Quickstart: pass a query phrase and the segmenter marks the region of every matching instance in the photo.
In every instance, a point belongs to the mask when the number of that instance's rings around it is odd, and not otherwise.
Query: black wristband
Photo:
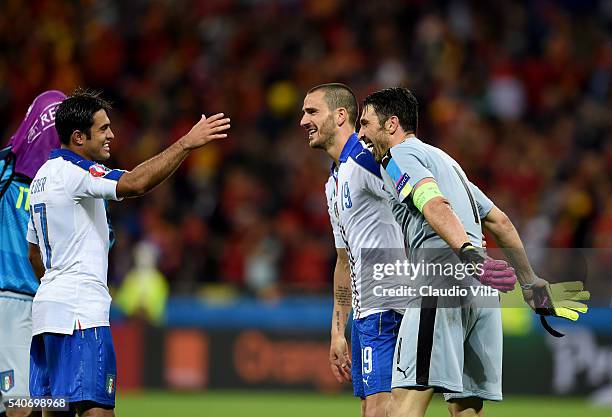
[[[464,249],[470,246],[474,247],[473,246],[469,241],[463,244],[459,250],[460,253],[464,251]]]
[[[477,248],[469,242],[465,242],[461,247],[458,252],[458,256],[462,263],[480,263],[484,262],[484,257],[479,253]]]

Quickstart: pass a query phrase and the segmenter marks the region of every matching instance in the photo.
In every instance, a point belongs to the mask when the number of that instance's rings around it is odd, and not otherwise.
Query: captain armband
[[[413,194],[413,202],[417,209],[422,212],[425,204],[432,199],[436,197],[444,197],[440,190],[436,182],[428,182],[423,184],[416,189]]]

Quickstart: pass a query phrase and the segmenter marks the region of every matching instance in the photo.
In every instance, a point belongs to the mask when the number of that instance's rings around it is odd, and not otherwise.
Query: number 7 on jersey
[[[40,214],[40,230],[43,238],[45,249],[45,267],[50,270],[51,266],[51,248],[49,243],[47,222],[46,207],[46,203],[39,203],[34,205],[33,206],[33,215]]]

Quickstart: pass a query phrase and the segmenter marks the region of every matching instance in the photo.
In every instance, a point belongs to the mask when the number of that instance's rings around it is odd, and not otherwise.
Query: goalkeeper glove
[[[590,299],[590,292],[584,290],[582,281],[572,281],[552,284],[547,283],[543,288],[534,288],[534,302],[536,313],[545,316],[553,316],[560,317],[574,321],[578,320],[580,313],[585,314],[588,310],[587,305],[578,301],[586,301]]]
[[[484,263],[484,270],[482,275],[478,278],[481,283],[496,289],[504,293],[508,292],[513,290],[517,281],[517,277],[514,268],[510,267],[504,260],[497,260],[487,257]]]
[[[585,314],[588,310],[588,306],[580,301],[586,301],[590,299],[590,292],[585,290],[582,281],[571,281],[552,284],[547,283],[541,287],[534,287],[530,285],[522,286],[523,290],[532,289],[535,312],[540,315],[541,322],[545,329],[552,335],[556,337],[562,337],[563,334],[553,329],[546,321],[545,316],[559,317],[570,320],[575,321],[580,317],[580,313]]]
[[[483,274],[476,274],[475,278],[479,280],[482,284],[498,290],[505,293],[514,289],[517,279],[514,269],[508,265],[504,260],[496,260],[489,257],[485,258],[482,253],[482,249],[475,247],[468,242],[466,242],[459,251],[458,256],[463,263],[476,265],[478,264],[482,265]]]

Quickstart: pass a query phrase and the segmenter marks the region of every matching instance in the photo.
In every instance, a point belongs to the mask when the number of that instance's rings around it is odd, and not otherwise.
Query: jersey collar
[[[62,148],[52,150],[49,156],[49,159],[53,159],[61,157],[66,160],[73,162],[77,162],[82,161],[87,159],[68,149]]]
[[[339,157],[339,162],[341,163],[345,163],[348,159],[350,155],[353,148],[359,144],[359,141],[357,133],[353,133],[349,138],[341,152],[341,153]]]

